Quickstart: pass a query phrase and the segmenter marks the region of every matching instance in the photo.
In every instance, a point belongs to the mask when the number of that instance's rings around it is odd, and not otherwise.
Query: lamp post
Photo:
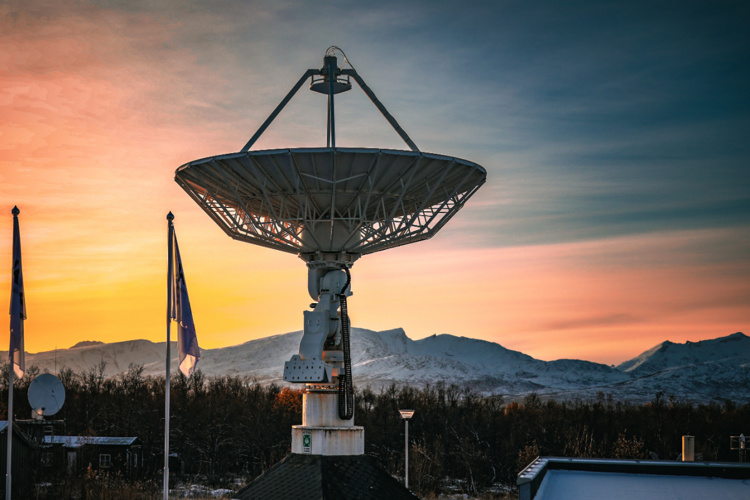
[[[400,415],[404,419],[405,423],[405,486],[408,490],[409,484],[408,449],[409,449],[408,426],[408,422],[411,417],[415,414],[415,410],[399,410]]]

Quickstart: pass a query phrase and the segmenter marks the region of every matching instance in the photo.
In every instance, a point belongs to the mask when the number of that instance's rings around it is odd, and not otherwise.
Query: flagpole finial
[[[12,208],[12,214],[15,216],[19,216],[17,215],[21,212],[20,211],[17,206],[14,206],[13,210]]]
[[[170,210],[166,217],[169,222],[170,220],[170,222],[174,220],[174,216]]]

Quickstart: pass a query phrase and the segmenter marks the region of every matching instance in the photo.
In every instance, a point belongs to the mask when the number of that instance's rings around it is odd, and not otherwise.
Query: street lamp
[[[408,430],[408,422],[411,417],[415,414],[415,410],[405,410],[399,410],[400,415],[404,419],[405,423],[405,486],[408,490],[409,485],[408,460],[408,451],[409,447]]]

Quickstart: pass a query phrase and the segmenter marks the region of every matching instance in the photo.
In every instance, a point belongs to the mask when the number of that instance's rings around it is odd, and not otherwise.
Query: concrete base
[[[342,427],[324,427],[292,426],[292,453],[328,456],[347,456],[364,454],[364,427],[360,426]]]
[[[364,455],[364,427],[354,425],[354,419],[343,420],[338,417],[338,390],[332,387],[308,386],[303,396],[303,425],[293,426],[292,431],[292,453],[331,456]]]

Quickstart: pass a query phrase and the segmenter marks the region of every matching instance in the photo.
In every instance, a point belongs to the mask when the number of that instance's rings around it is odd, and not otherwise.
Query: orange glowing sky
[[[422,17],[392,11],[394,6],[332,7],[340,16],[335,33],[314,27],[324,16],[308,1],[297,11],[284,2],[217,2],[209,9],[193,2],[168,2],[155,6],[60,1],[53,7],[37,1],[4,4],[0,34],[0,207],[7,218],[0,236],[0,260],[9,266],[0,276],[0,303],[9,301],[12,223],[11,207],[19,205],[28,319],[25,324],[27,352],[66,348],[84,339],[111,342],[135,339],[165,340],[166,213],[173,212],[200,344],[212,349],[302,328],[302,310],[308,305],[305,264],[296,257],[230,240],[173,181],[174,169],[192,159],[239,150],[306,68],[319,66],[325,48],[334,43],[343,47],[367,82],[423,150],[470,159],[488,168],[488,183],[433,240],[365,257],[354,265],[350,312],[354,326],[376,330],[402,327],[412,339],[443,333],[489,340],[541,359],[574,358],[619,363],[664,340],[695,341],[750,330],[750,245],[747,160],[749,146],[736,139],[749,131],[747,101],[727,115],[695,118],[665,105],[662,117],[649,116],[659,99],[638,85],[615,89],[611,100],[597,80],[596,92],[580,90],[589,80],[575,57],[601,65],[599,79],[630,69],[627,54],[606,54],[596,37],[560,20],[558,39],[539,38],[540,47],[528,48],[521,27],[501,35],[485,17],[548,33],[532,13],[487,9],[456,21],[453,38],[443,42],[439,22],[454,19],[451,9],[420,2]],[[324,105],[306,92],[289,106],[253,149],[324,145]],[[341,97],[341,146],[405,148],[356,88],[348,112]],[[699,41],[730,45],[732,31],[713,19],[725,38],[673,28],[669,35],[699,40],[683,55],[732,59],[736,53],[722,46],[701,47]],[[744,90],[732,82],[748,72],[746,60],[726,76],[726,89],[717,92],[715,107]],[[569,64],[553,68],[543,63],[554,45]],[[673,82],[655,60],[648,77]],[[460,80],[460,68],[477,67],[471,84]],[[717,141],[698,148],[694,139],[714,133]],[[692,93],[684,95],[683,107],[693,109]],[[619,57],[624,69],[603,64]],[[522,61],[514,43],[530,51]],[[578,53],[584,44],[602,51]],[[561,72],[570,87],[559,88]]]

